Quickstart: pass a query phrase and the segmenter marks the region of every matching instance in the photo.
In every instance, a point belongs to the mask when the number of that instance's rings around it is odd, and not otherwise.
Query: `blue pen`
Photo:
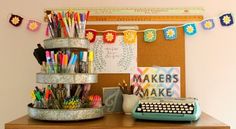
[[[75,67],[76,63],[78,57],[76,53],[75,55],[72,63],[72,66],[71,71],[75,71]]]
[[[75,55],[72,65],[75,65],[78,57],[79,56]]]
[[[83,57],[83,51],[80,52],[80,56],[79,60],[82,61]]]

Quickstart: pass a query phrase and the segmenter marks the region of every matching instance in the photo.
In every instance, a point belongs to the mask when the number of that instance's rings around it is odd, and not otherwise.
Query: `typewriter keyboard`
[[[136,112],[147,113],[163,113],[180,114],[193,114],[194,112],[194,103],[192,102],[185,102],[187,103],[179,102],[180,103],[176,102],[140,102],[137,108],[136,107]]]

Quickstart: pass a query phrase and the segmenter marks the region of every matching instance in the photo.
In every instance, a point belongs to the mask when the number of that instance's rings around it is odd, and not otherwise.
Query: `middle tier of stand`
[[[37,73],[36,76],[36,81],[37,83],[46,84],[82,84],[97,83],[97,74],[85,73],[54,73],[50,74],[46,73]]]
[[[89,47],[89,41],[87,39],[73,38],[55,38],[53,39],[48,39],[44,40],[44,47],[47,49],[53,49],[68,48],[77,48],[88,49]]]

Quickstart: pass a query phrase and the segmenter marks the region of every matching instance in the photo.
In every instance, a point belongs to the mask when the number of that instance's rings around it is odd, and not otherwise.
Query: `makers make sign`
[[[138,67],[135,72],[130,74],[130,84],[135,85],[141,85],[144,91],[144,96],[166,97],[180,97],[181,93],[180,80],[180,67]]]

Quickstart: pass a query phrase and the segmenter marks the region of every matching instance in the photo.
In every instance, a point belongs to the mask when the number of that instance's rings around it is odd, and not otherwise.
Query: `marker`
[[[88,53],[85,51],[83,52],[81,52],[80,55],[80,62],[79,66],[80,64],[79,69],[80,69],[79,72],[82,73],[87,73],[88,72],[88,68],[86,67],[88,67],[87,60]],[[84,54],[81,54],[82,53]]]
[[[78,13],[76,11],[74,14],[74,20],[77,34],[77,37],[79,35],[79,31],[78,20]]]
[[[75,55],[72,63],[71,71],[75,71],[75,67],[76,63],[78,57],[76,53]]]
[[[93,51],[89,51],[88,65],[88,73],[94,73],[93,60],[94,62],[94,52]]]
[[[61,28],[63,28],[63,31],[64,37],[68,37],[67,31],[64,23],[63,20],[61,12],[58,13],[58,18],[60,22]]]
[[[67,70],[67,73],[72,72],[71,69],[74,58],[74,54],[73,52],[68,65],[66,72]]]
[[[52,23],[53,24],[52,22],[51,15],[50,13],[49,15],[47,15],[49,20],[48,24],[49,30],[51,34],[51,35],[53,39],[55,35],[54,34]]]
[[[74,13],[72,11],[70,18],[71,16],[71,29],[70,27],[71,33],[72,38],[74,35],[75,29],[74,31],[75,27],[74,29],[75,25],[74,20]]]
[[[68,36],[71,37],[70,35],[70,31],[68,26],[66,17],[64,11],[62,13],[63,17],[63,21],[65,25],[67,32]]]
[[[80,14],[80,21],[81,21],[79,25],[79,31],[80,29],[79,38],[85,38],[85,29],[86,23],[85,18],[85,14]]]
[[[53,67],[51,63],[50,52],[48,51],[46,51],[46,57],[48,69],[48,73],[52,73],[53,71]]]

